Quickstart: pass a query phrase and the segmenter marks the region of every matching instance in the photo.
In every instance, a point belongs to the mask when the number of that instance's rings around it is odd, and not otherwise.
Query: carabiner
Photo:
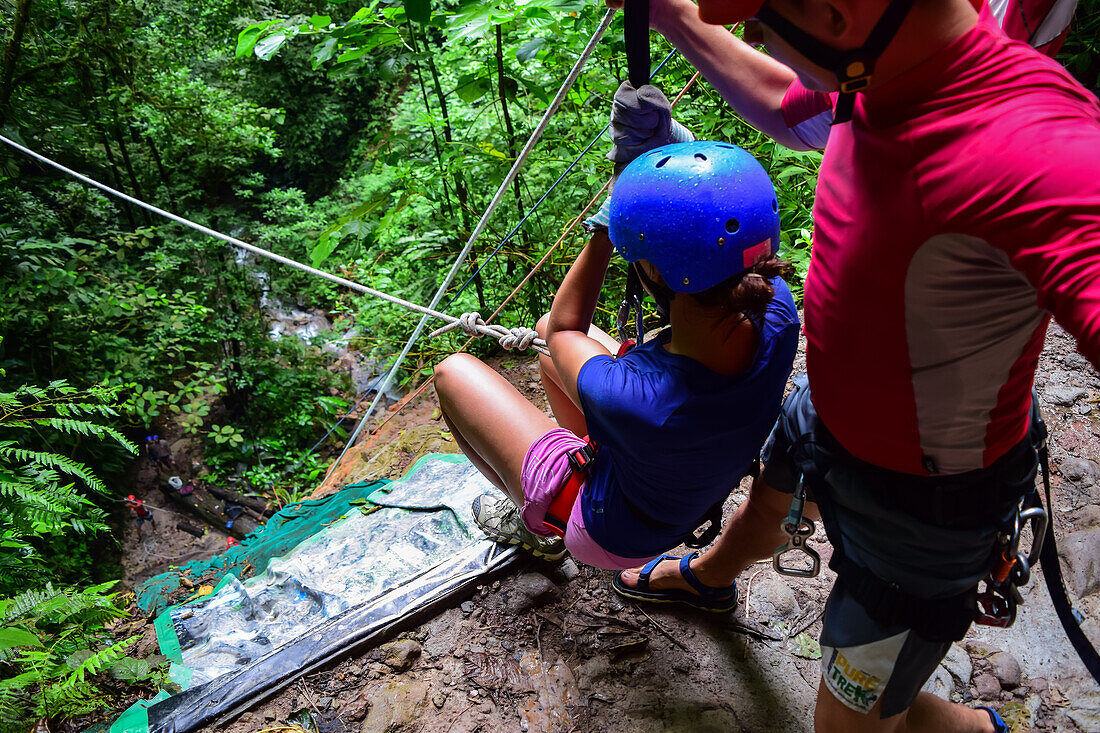
[[[821,562],[820,555],[808,545],[808,540],[815,532],[814,522],[803,517],[805,498],[805,489],[800,476],[794,492],[788,516],[781,522],[781,529],[789,539],[773,552],[773,567],[778,574],[794,577],[813,578],[820,573]],[[782,557],[791,552],[802,552],[809,558],[810,568],[784,565]]]

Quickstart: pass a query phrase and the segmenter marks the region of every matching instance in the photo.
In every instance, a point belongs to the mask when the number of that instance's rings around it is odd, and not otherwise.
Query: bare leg
[[[881,701],[874,706],[868,714],[859,713],[847,707],[832,694],[822,681],[819,685],[817,704],[815,711],[815,732],[823,733],[992,733],[993,726],[987,713],[950,702],[921,691],[908,711],[883,719],[879,717]]]
[[[707,586],[718,588],[730,585],[749,565],[771,556],[775,549],[786,541],[786,535],[780,530],[780,524],[790,508],[791,496],[770,487],[762,479],[758,478],[753,481],[748,498],[734,513],[715,545],[691,561],[691,568],[700,582]],[[677,563],[667,562],[658,564],[651,574],[650,585],[651,590],[676,589],[691,590],[682,576]],[[622,572],[622,581],[629,587],[636,587],[640,567]],[[807,504],[807,513],[816,512],[816,507]]]
[[[551,357],[539,355],[539,368],[542,385],[559,426],[567,429],[579,436],[586,436],[588,431],[582,410],[570,398],[562,387],[559,375]],[[593,325],[589,327],[588,336],[604,345],[611,353],[616,353],[620,344],[609,335]],[[548,321],[548,313],[537,322],[536,329],[540,335],[545,335]]]
[[[545,433],[558,426],[552,420],[524,398],[508,381],[472,355],[458,353],[446,359],[435,368],[435,384],[442,412],[456,440],[473,463],[518,506],[523,506],[521,478],[523,461],[530,446]]]

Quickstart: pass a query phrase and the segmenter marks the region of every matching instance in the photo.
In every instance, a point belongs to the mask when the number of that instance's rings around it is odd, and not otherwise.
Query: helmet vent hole
[[[707,160],[707,158],[704,154],[698,153],[694,154],[694,158],[698,160],[705,161]]]
[[[733,234],[737,232],[740,228],[740,224],[738,220],[734,218],[731,218],[726,221],[725,228],[728,233]]]
[[[655,167],[662,168],[671,158],[671,156],[666,156],[657,162]]]
[[[773,212],[778,213],[778,209],[779,211],[777,200],[773,199],[772,204],[772,206]]]

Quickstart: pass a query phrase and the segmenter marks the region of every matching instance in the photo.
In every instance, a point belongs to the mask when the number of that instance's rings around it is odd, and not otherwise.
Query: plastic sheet
[[[169,609],[156,620],[161,649],[174,661],[172,678],[189,689],[148,708],[149,730],[181,733],[218,720],[348,650],[428,613],[490,572],[518,560],[516,552],[487,540],[473,523],[469,505],[478,494],[495,490],[463,456],[434,454],[418,460],[401,481],[378,484],[362,504],[345,506],[346,512],[329,523],[312,523],[315,532],[283,556],[268,558],[263,573],[243,582],[228,572],[210,596]],[[318,502],[318,513],[332,515],[331,505]]]

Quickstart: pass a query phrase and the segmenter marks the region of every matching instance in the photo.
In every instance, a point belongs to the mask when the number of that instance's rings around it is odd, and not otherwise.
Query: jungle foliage
[[[0,133],[117,189],[213,228],[406,299],[426,305],[604,12],[603,4],[576,0],[371,0],[364,5],[319,0],[182,2],[178,0],[0,0]],[[108,590],[114,566],[103,561],[131,453],[147,431],[189,436],[200,446],[212,481],[230,481],[283,503],[314,487],[328,455],[310,450],[358,395],[331,364],[343,344],[381,364],[390,363],[420,316],[247,254],[91,189],[0,145],[0,547],[0,713],[25,705],[15,718],[81,714],[112,679],[144,683],[159,674],[154,668],[130,669],[123,643],[105,631],[126,603]],[[493,312],[560,238],[562,245],[497,317],[504,325],[534,325],[585,237],[566,228],[609,176],[604,129],[612,96],[626,65],[620,18],[615,21],[439,307],[448,313]],[[782,149],[738,119],[704,81],[688,89],[673,114],[701,138],[731,140],[751,150],[769,170],[779,190],[785,254],[797,267],[796,293],[808,266],[812,196],[821,155]],[[1062,60],[1089,85],[1097,84],[1096,0],[1082,0],[1081,30],[1069,39]],[[309,341],[271,335],[273,311],[319,310],[335,321],[332,331]],[[419,342],[400,376],[406,388],[418,382],[464,338]],[[655,82],[673,98],[695,71],[674,55],[655,74]],[[610,329],[624,278],[618,269],[609,274],[598,324]],[[671,48],[653,35],[654,69]],[[471,349],[489,352],[495,345],[476,341]]]

